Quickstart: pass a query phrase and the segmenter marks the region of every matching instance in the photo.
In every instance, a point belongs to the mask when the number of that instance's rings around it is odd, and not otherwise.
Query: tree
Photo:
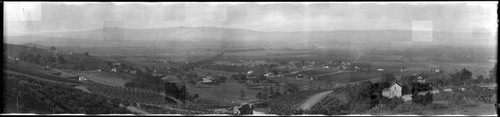
[[[193,101],[194,101],[200,97],[199,94],[194,94],[192,100]]]
[[[274,64],[269,64],[268,67],[268,69],[272,69],[278,67],[278,65]]]
[[[299,63],[295,63],[294,65],[299,68],[302,68],[303,66],[303,65]]]
[[[52,46],[50,48],[51,53],[52,52],[56,51],[56,48]]]
[[[280,65],[286,65],[290,62],[287,60],[281,60],[277,61]]]
[[[382,74],[382,78],[381,82],[386,83],[393,83],[391,82],[396,81],[396,79],[393,73],[389,73],[385,72]]]
[[[259,82],[266,80],[266,77],[262,74],[260,74],[256,76],[256,80]]]
[[[224,82],[228,79],[226,77],[222,76],[221,78],[220,76],[219,82],[222,83],[226,83]]]
[[[291,93],[296,92],[300,90],[298,86],[299,85],[294,84],[286,83],[284,87],[285,87],[286,92]]]
[[[56,62],[56,58],[52,56],[48,56],[44,58],[47,58],[45,60],[45,64],[52,64]]]
[[[468,81],[472,79],[472,74],[473,76],[472,72],[464,68],[462,70],[455,73],[456,74],[451,74],[451,76],[453,80],[455,85],[462,84],[462,85],[466,83]]]
[[[59,55],[57,58],[59,64],[65,64],[66,62],[65,58],[63,56]]]
[[[425,105],[431,103],[432,103],[432,94],[428,93],[427,93],[424,95],[419,95],[418,92],[414,92],[412,95],[412,102],[421,104]]]
[[[41,64],[42,62],[41,63],[42,56],[38,54],[35,56],[33,63],[34,62],[36,64]]]
[[[260,100],[263,100],[264,99],[261,92],[259,92],[256,94],[256,98]]]
[[[478,75],[474,81],[474,83],[480,83],[484,81],[484,77],[481,75],[479,75],[479,77]]]
[[[89,52],[84,52],[85,57],[86,56],[90,56]]]

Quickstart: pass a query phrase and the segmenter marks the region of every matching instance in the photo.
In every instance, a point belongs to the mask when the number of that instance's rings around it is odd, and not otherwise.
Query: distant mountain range
[[[81,41],[90,41],[102,43],[107,42],[134,41],[170,41],[193,42],[240,42],[245,43],[252,42],[261,43],[259,42],[290,43],[321,43],[366,42],[379,42],[411,41],[413,32],[409,30],[350,30],[328,31],[300,32],[264,32],[242,29],[227,28],[207,27],[174,27],[170,28],[148,29],[105,28],[101,29],[83,31],[61,32],[53,32],[13,37],[9,37],[12,41],[37,42],[47,42],[51,41],[55,43],[64,42],[70,42],[77,43]],[[480,41],[492,41],[495,37],[488,33],[470,33],[448,32],[433,32],[433,40],[442,42],[471,41],[477,42]]]

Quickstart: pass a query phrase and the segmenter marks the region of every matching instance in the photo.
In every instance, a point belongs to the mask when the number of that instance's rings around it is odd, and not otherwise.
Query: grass
[[[240,104],[241,100],[241,89],[244,89],[245,95],[245,99],[246,101],[257,100],[255,96],[260,91],[252,90],[248,89],[244,84],[240,84],[233,80],[229,79],[224,83],[219,85],[211,86],[205,86],[209,88],[200,88],[193,86],[188,85],[188,92],[191,94],[199,94],[202,99],[210,100],[222,105]]]
[[[168,102],[164,101],[165,96],[164,96],[159,93],[151,91],[131,88],[126,88],[109,86],[93,84],[92,84],[85,85],[89,91],[93,93],[107,97],[121,99],[127,100],[135,102],[140,102],[150,104],[165,104]]]
[[[425,105],[417,104],[415,104],[410,102],[408,103],[400,104],[394,108],[382,107],[375,107],[371,110],[366,113],[378,115],[389,115],[393,114],[404,115],[443,115],[443,114],[450,115],[489,115],[496,114],[495,108],[493,104],[489,104],[477,102],[471,103],[471,102],[463,104],[456,105],[454,104],[449,104],[433,103]]]
[[[334,74],[331,75],[321,76],[320,75],[319,80],[324,81],[332,80],[334,82],[339,82],[346,83],[359,81],[371,79],[378,78],[381,76],[381,72],[346,72],[342,73]]]
[[[79,71],[77,73],[83,76],[84,76],[90,80],[100,83],[109,85],[114,86],[124,86],[124,84],[132,80],[133,78],[133,77],[126,75],[122,74],[105,72],[91,71]]]
[[[38,77],[43,78],[49,80],[61,82],[73,83],[80,84],[80,82],[79,81],[67,78],[64,78],[52,75],[50,73],[46,73],[41,71],[36,70],[36,66],[35,68],[28,66],[21,66],[16,64],[8,63],[7,62],[6,68],[7,66],[7,70],[8,70],[24,74]]]

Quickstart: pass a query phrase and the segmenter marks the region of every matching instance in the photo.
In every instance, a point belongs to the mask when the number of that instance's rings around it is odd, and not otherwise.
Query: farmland
[[[359,81],[371,79],[378,78],[381,76],[381,72],[343,72],[341,73],[333,74],[329,75],[319,76],[319,80],[328,81],[339,82],[346,83]]]
[[[35,76],[38,78],[41,78],[54,81],[64,82],[69,83],[80,84],[80,82],[74,79],[65,78],[57,76],[47,73],[40,71],[37,70],[31,67],[24,66],[20,66],[15,64],[9,63],[7,63],[7,70],[28,75]]]
[[[96,94],[112,98],[127,100],[133,102],[138,102],[150,104],[162,104],[173,103],[165,101],[166,96],[161,94],[157,92],[150,91],[131,88],[116,87],[110,86],[101,85],[88,83],[86,86],[87,86],[89,91],[95,94]]]
[[[119,100],[108,99],[97,95],[85,93],[85,92],[73,88],[68,85],[58,83],[46,82],[38,79],[26,78],[28,76],[20,75],[8,74],[4,76],[7,86],[10,88],[4,92],[6,100],[3,100],[6,108],[2,112],[11,113],[39,113],[43,114],[78,113],[93,114],[100,113],[98,114],[107,113],[128,113],[125,109],[119,107]]]
[[[257,100],[254,96],[259,92],[257,91],[248,89],[245,85],[237,83],[236,81],[229,79],[225,83],[218,85],[203,85],[203,87],[201,87],[191,86],[187,89],[189,93],[195,94],[199,94],[202,99],[205,99],[213,101],[220,104],[221,105],[226,105],[239,104],[241,101],[241,90],[244,90],[246,97],[245,95],[245,100],[250,101],[254,100],[253,101]]]
[[[116,73],[103,72],[93,71],[80,71],[76,73],[87,78],[90,80],[104,84],[106,84],[112,86],[116,86],[120,87],[124,86],[125,83],[130,81],[134,78],[133,77],[126,74]]]
[[[268,113],[279,114],[283,114],[285,115],[294,114],[295,111],[298,106],[306,99],[310,96],[311,96],[320,92],[324,92],[324,90],[319,90],[315,91],[306,91],[296,92],[292,94],[285,95],[265,102],[269,103],[270,112]]]

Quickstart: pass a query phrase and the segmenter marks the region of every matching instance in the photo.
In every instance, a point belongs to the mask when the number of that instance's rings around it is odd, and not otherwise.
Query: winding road
[[[320,101],[325,97],[332,92],[334,91],[327,91],[325,92],[319,93],[310,97],[300,105],[299,109],[304,110],[308,110],[314,105]]]

